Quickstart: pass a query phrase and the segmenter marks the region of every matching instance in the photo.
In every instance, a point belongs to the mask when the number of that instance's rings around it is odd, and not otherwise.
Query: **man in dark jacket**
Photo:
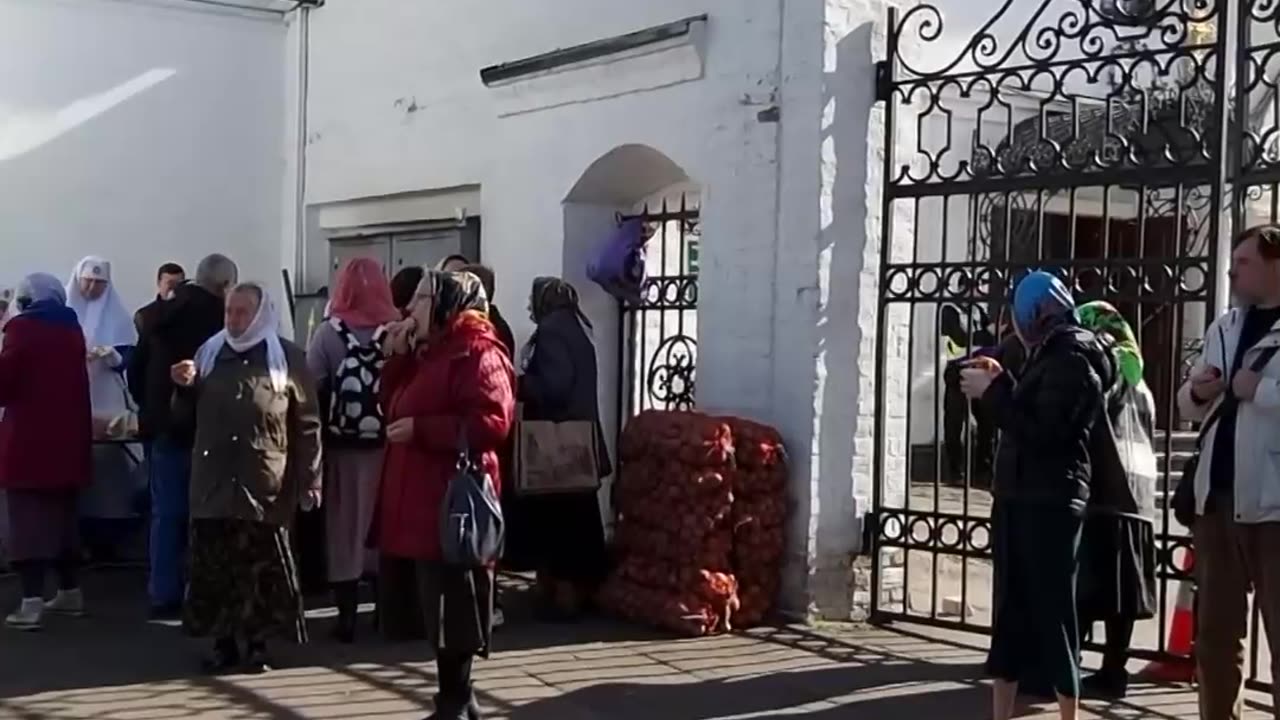
[[[155,300],[138,310],[134,316],[134,321],[140,337],[146,333],[164,307],[164,303],[173,298],[174,292],[178,286],[185,282],[185,271],[182,266],[172,262],[168,262],[160,266],[157,272],[157,292]]]
[[[972,338],[955,308],[945,308],[941,322],[942,338],[956,348],[977,348],[947,363],[943,372],[944,387],[943,418],[945,458],[948,475],[944,480],[950,484],[963,485],[968,477],[974,487],[990,488],[992,459],[995,447],[995,429],[990,417],[985,414],[980,406],[972,406],[960,389],[960,372],[973,358],[988,357],[998,362],[1016,377],[1024,350],[1008,322],[1003,308],[996,328],[983,327],[973,330]]]
[[[237,266],[225,256],[213,254],[200,261],[195,280],[175,287],[172,299],[165,302],[150,321],[146,333],[141,337],[128,369],[129,387],[138,406],[140,431],[150,444],[151,494],[150,575],[148,590],[153,612],[156,617],[171,617],[180,612],[185,583],[183,569],[186,545],[191,450],[194,436],[194,418],[172,410],[174,387],[169,371],[174,364],[194,358],[197,348],[223,328],[224,296],[238,280]]]

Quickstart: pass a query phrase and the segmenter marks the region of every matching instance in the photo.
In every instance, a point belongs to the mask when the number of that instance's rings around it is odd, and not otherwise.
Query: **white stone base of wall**
[[[881,607],[892,606],[902,607],[906,597],[905,552],[900,549],[884,551],[879,586]],[[873,578],[872,557],[863,554],[855,560],[853,566],[853,587],[852,592],[853,604],[850,619],[857,622],[867,621],[871,618]]]

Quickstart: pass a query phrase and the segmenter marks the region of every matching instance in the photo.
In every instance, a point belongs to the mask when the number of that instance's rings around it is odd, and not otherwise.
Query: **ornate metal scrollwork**
[[[646,380],[646,392],[655,407],[677,410],[690,410],[694,409],[697,343],[696,339],[686,335],[674,335],[664,338],[651,356],[648,364],[649,370]]]

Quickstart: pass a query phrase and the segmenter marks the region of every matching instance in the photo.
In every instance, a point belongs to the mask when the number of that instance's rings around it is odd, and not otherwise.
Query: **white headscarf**
[[[280,338],[280,315],[271,295],[263,285],[256,283],[243,283],[238,289],[252,287],[258,290],[262,298],[256,314],[245,332],[235,339],[225,329],[217,333],[204,343],[196,353],[195,361],[200,377],[207,377],[213,370],[224,345],[229,345],[236,353],[244,353],[262,343],[266,343],[268,369],[273,389],[277,392],[284,392],[288,383],[288,364]]]
[[[81,260],[74,269],[65,289],[68,306],[75,310],[80,321],[87,345],[91,348],[102,346],[110,347],[131,346],[137,344],[137,332],[132,316],[125,307],[111,281],[111,266],[109,261],[97,256],[88,256]],[[84,297],[80,290],[80,282],[83,277],[107,282],[107,289],[98,299],[90,301]]]

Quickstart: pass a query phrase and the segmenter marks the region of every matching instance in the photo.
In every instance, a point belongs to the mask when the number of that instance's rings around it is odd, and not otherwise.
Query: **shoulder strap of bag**
[[[1222,414],[1224,410],[1238,402],[1230,392],[1228,387],[1227,393],[1201,425],[1197,441],[1197,448],[1201,447],[1209,430],[1216,422]],[[1249,368],[1252,372],[1260,373],[1280,351],[1280,345],[1263,348]]]
[[[336,317],[332,317],[329,322],[346,346],[348,351],[358,349],[360,345],[354,334],[340,318]]]

